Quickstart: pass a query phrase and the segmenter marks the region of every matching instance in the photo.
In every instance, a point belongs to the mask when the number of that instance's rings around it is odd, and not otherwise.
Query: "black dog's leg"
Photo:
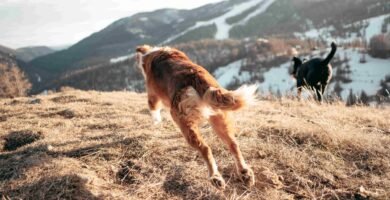
[[[327,84],[322,84],[321,87],[322,97],[324,95],[326,87],[327,87]]]
[[[323,94],[322,90],[322,86],[316,86],[315,89],[317,96],[318,101],[321,102],[322,102],[322,94]]]

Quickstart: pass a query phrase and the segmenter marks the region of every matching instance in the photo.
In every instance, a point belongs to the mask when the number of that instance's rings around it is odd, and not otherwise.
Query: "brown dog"
[[[190,146],[198,150],[206,162],[208,169],[211,182],[214,186],[220,189],[224,189],[225,182],[218,170],[217,166],[210,148],[203,139],[198,128],[199,123],[204,119],[208,119],[214,130],[227,146],[235,158],[236,164],[237,172],[241,180],[249,186],[254,185],[254,174],[245,161],[234,136],[232,123],[228,115],[229,111],[235,111],[254,101],[257,86],[243,86],[234,91],[229,91],[222,88],[207,70],[191,61],[184,53],[176,49],[168,47],[152,47],[145,45],[137,47],[136,52],[136,56],[138,65],[144,75],[148,98],[148,103],[154,123],[158,123],[161,121],[160,110],[162,105],[170,109],[170,112],[173,119],[180,128],[182,133]]]

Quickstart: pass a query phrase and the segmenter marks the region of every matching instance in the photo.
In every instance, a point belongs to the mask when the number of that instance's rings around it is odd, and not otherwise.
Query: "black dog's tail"
[[[328,65],[333,57],[334,57],[335,54],[337,49],[337,45],[333,42],[332,41],[331,47],[332,49],[328,56],[321,62],[325,65]]]

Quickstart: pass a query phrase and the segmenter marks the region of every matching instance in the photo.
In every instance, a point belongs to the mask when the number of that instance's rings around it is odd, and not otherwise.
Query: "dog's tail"
[[[333,57],[334,57],[335,53],[336,53],[337,47],[336,43],[332,42],[331,47],[332,48],[330,53],[329,54],[322,62],[324,65],[328,65]]]
[[[259,85],[244,85],[237,89],[233,91],[229,91],[222,88],[217,88],[211,87],[204,93],[203,97],[203,101],[207,103],[211,107],[214,109],[229,110],[233,111],[238,110],[242,108],[247,105],[255,103],[256,99],[256,91]]]

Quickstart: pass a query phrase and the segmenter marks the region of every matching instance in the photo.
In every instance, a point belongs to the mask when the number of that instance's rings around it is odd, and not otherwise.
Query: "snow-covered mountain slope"
[[[340,56],[346,55],[348,58],[348,64],[350,67],[351,72],[349,76],[352,82],[348,83],[342,83],[341,86],[343,89],[341,96],[346,99],[351,89],[355,94],[360,94],[363,90],[369,95],[375,95],[380,88],[380,81],[385,79],[386,75],[390,75],[390,59],[379,59],[366,55],[366,63],[361,63],[360,61],[361,55],[358,51],[350,49],[339,51]]]
[[[205,21],[198,21],[195,25],[191,27],[179,34],[173,36],[164,41],[163,44],[168,43],[189,32],[200,27],[216,24],[217,29],[216,33],[214,37],[216,39],[225,39],[229,38],[229,32],[234,24],[228,24],[227,19],[238,15],[254,7],[259,7],[255,11],[251,12],[248,16],[238,22],[237,24],[244,23],[254,16],[258,15],[265,11],[275,0],[249,0],[251,1],[244,2],[240,4],[232,6],[229,11],[222,15],[212,19]]]
[[[239,4],[232,5],[226,13],[220,16],[204,21],[196,21],[194,25],[179,33],[171,36],[164,41],[158,45],[166,45],[177,39],[182,36],[194,30],[202,27],[206,27],[212,25],[216,25],[216,32],[213,37],[215,39],[221,40],[230,38],[229,33],[230,29],[235,25],[240,24],[245,24],[249,19],[266,11],[272,4],[276,0],[251,0],[245,1]],[[239,21],[232,24],[228,24],[227,21],[229,18],[234,17],[248,11],[252,11],[249,14]],[[120,62],[135,55],[131,54],[127,56],[122,56],[115,58],[110,59],[110,62],[113,63]],[[257,9],[252,10],[254,7]]]
[[[193,51],[203,51],[202,56],[194,56],[195,62],[203,64],[214,72],[224,85],[234,85],[239,82],[260,82],[269,83],[274,89],[277,81],[267,80],[267,73],[271,74],[281,63],[277,62],[262,63],[258,68],[263,69],[255,74],[246,70],[251,67],[246,64],[246,60],[261,57],[280,56],[272,49],[267,52],[261,52],[268,55],[256,55],[242,43],[255,42],[259,38],[270,38],[274,37],[293,38],[294,32],[304,40],[309,37],[317,40],[323,38],[327,41],[335,40],[339,43],[350,41],[357,39],[365,32],[367,38],[383,30],[380,26],[385,22],[389,23],[390,7],[390,2],[383,0],[358,1],[354,0],[229,0],[207,5],[191,10],[164,9],[146,13],[141,13],[118,20],[99,32],[93,34],[65,50],[33,60],[30,64],[34,67],[50,73],[50,77],[42,76],[44,82],[52,82],[68,74],[81,74],[77,80],[67,80],[66,83],[83,80],[83,88],[104,88],[104,90],[113,89],[134,88],[130,84],[140,81],[132,75],[131,66],[125,66],[128,60],[132,60],[135,47],[141,44],[179,46],[183,44],[193,45],[195,50],[185,51],[191,58]],[[275,76],[282,82],[289,83],[291,78]],[[222,42],[213,46],[207,44],[210,39]],[[113,78],[115,74],[120,83],[113,83],[107,77]],[[240,41],[241,45],[228,45],[231,40]],[[225,51],[236,50],[227,57]],[[245,67],[234,67],[241,65],[239,60],[243,60]],[[118,73],[124,71],[131,71],[131,73]],[[90,76],[86,72],[99,75]],[[278,51],[286,47],[280,46]],[[225,44],[223,39],[229,39]],[[97,86],[96,81],[103,87]],[[271,87],[267,85],[264,90]],[[128,80],[128,84],[122,80]],[[255,47],[254,52],[258,52]],[[282,61],[286,62],[287,58]],[[46,85],[54,85],[50,83]],[[73,85],[81,85],[77,83]]]
[[[296,36],[303,38],[322,39],[328,42],[335,41],[339,43],[347,43],[352,42],[357,39],[362,39],[362,37],[368,40],[374,36],[381,33],[385,28],[385,31],[390,31],[390,24],[386,25],[384,29],[383,27],[386,19],[390,18],[390,14],[386,14],[370,18],[360,21],[355,22],[351,24],[344,25],[343,28],[348,29],[344,32],[344,36],[336,36],[331,33],[336,31],[334,26],[325,27],[318,29],[313,28],[310,30],[303,33],[295,33]],[[347,30],[353,27],[357,27],[351,31]]]
[[[226,87],[233,81],[237,79],[238,81],[243,82],[249,81],[250,75],[248,72],[244,72],[240,74],[241,67],[244,60],[242,59],[235,61],[225,66],[221,67],[218,68],[214,73],[214,75],[218,81],[221,86]]]
[[[263,82],[259,84],[259,88],[263,94],[276,94],[280,92],[280,94],[288,94],[294,92],[296,83],[294,79],[290,76],[289,71],[291,67],[291,62],[287,62],[277,67],[272,68],[268,71],[264,73],[263,78],[264,76],[264,82]]]
[[[354,94],[359,95],[364,91],[368,95],[374,95],[381,89],[380,82],[385,79],[385,77],[390,75],[390,59],[382,59],[374,58],[366,54],[366,63],[360,63],[361,55],[358,50],[346,49],[339,49],[336,57],[342,58],[347,57],[348,61],[344,62],[341,67],[345,69],[348,64],[349,66],[350,73],[345,76],[351,81],[347,83],[339,82],[342,89],[341,94],[342,99],[346,100],[349,94],[350,90],[352,90]],[[296,93],[295,85],[296,83],[294,79],[290,76],[289,72],[292,66],[292,62],[285,62],[287,63],[272,67],[267,71],[262,74],[264,80],[263,82],[255,81],[259,84],[259,88],[262,94],[276,94],[278,93],[283,95],[294,94]],[[226,87],[233,83],[238,84],[248,83],[251,78],[252,74],[246,71],[241,71],[243,61],[239,60],[231,63],[230,65],[220,67],[214,74],[221,85]],[[334,93],[336,80],[328,86],[327,94],[331,94]],[[334,66],[334,77],[336,69]]]

